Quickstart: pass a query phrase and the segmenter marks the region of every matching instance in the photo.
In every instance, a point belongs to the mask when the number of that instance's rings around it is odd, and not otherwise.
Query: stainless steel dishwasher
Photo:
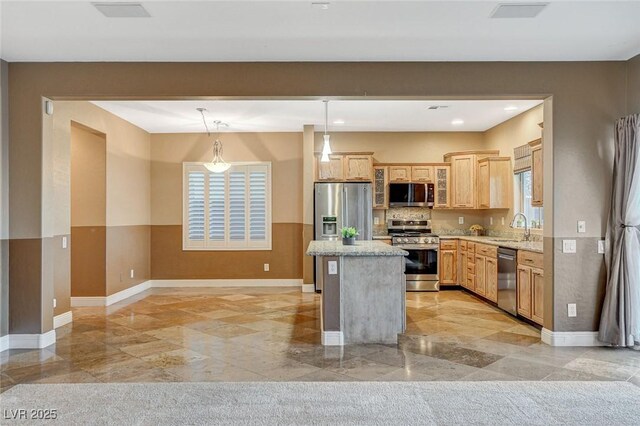
[[[498,250],[498,306],[502,309],[510,313],[515,316],[517,315],[516,275],[517,269],[516,250],[500,247]]]

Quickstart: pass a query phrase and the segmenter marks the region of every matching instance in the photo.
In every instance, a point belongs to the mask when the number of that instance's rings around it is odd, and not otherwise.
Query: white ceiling
[[[206,114],[208,124],[213,128],[213,120],[220,120],[229,124],[229,128],[222,128],[221,131],[238,132],[301,132],[304,125],[315,125],[318,132],[324,129],[324,103],[320,100],[226,100],[222,101],[102,101],[93,103],[151,133],[196,133],[205,132],[201,116],[196,108],[203,107],[208,110]],[[541,103],[540,100],[459,101],[375,100],[331,100],[329,104],[329,131],[484,131]],[[445,105],[449,107],[435,110],[427,109],[433,105]],[[465,124],[453,125],[452,120],[462,119]],[[517,107],[511,111],[504,111],[508,107]]]
[[[626,60],[640,53],[640,1],[567,1],[547,0],[550,4],[534,19],[489,19],[498,2],[494,1],[357,1],[332,0],[328,10],[313,8],[310,0],[270,1],[174,1],[152,0],[142,1],[152,18],[106,18],[88,1],[61,1],[0,0],[2,9],[0,56],[9,61],[518,61]]]

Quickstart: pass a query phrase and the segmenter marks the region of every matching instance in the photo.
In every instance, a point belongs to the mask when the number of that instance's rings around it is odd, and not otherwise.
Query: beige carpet
[[[0,424],[44,424],[41,420],[10,420],[24,408],[29,419],[32,409],[56,410],[57,419],[49,422],[66,425],[117,424],[159,425],[220,424],[415,424],[566,425],[638,425],[640,421],[640,387],[621,382],[414,382],[282,383],[258,383],[64,384],[19,385],[0,395]]]

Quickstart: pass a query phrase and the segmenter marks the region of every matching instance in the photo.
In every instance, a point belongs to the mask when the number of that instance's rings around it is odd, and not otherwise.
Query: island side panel
[[[404,332],[405,320],[405,297],[406,285],[404,271],[404,256],[386,256],[364,257],[354,256],[342,258],[342,293],[343,331],[345,343],[349,344],[358,343],[397,343],[398,334]]]
[[[323,286],[321,302],[322,316],[322,332],[337,332],[341,331],[341,281],[340,279],[342,266],[339,257],[327,256],[320,257],[323,277]],[[337,265],[337,274],[328,274],[328,261],[335,261]]]

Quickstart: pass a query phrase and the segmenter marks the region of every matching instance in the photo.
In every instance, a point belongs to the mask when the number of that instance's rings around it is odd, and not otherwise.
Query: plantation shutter
[[[185,163],[184,172],[183,249],[188,250],[242,250],[246,249],[271,250],[271,168],[269,163],[234,164],[225,173],[211,173],[200,163]]]

